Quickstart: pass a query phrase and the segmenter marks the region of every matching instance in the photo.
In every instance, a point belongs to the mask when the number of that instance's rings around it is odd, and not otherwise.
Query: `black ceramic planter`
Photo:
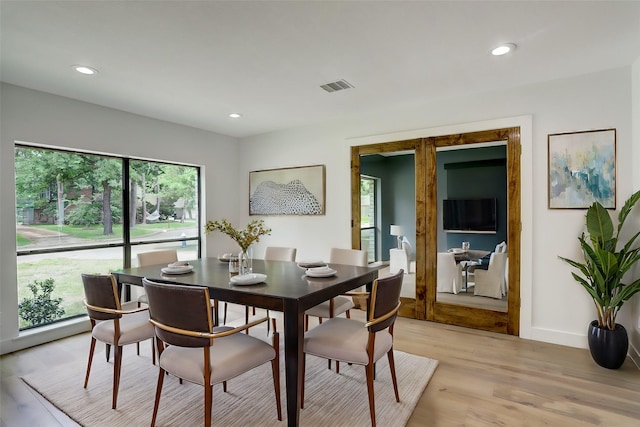
[[[627,355],[629,343],[626,329],[621,324],[616,324],[615,329],[611,330],[600,328],[596,319],[590,323],[588,330],[588,341],[590,350],[592,357],[597,364],[608,369],[617,369],[621,367]]]

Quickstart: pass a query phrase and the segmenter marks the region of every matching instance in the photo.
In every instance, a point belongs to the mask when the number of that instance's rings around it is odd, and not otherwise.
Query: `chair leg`
[[[152,364],[155,365],[156,363],[156,359],[155,355],[156,353],[155,351],[154,340],[152,337],[151,341],[152,359]]]
[[[346,318],[350,319],[351,318],[350,315],[350,310],[347,310],[345,313]]]
[[[84,388],[87,388],[92,362],[93,357],[96,343],[96,340],[92,335],[91,340],[90,348],[86,372],[84,384]]]
[[[394,358],[393,351],[393,347],[388,353],[388,358],[394,391],[397,403],[398,402],[400,402],[396,376]]]
[[[245,324],[249,323],[249,306],[245,306]],[[249,335],[249,329],[246,329],[245,332],[245,334]]]
[[[223,311],[223,324],[226,324],[227,322],[227,311],[228,305],[225,301]]]
[[[376,427],[375,410],[374,384],[374,367],[372,363],[365,366],[367,387],[368,393],[369,403],[371,422],[371,427]]]
[[[211,415],[212,407],[212,393],[213,395],[212,387],[209,383],[204,385],[205,401],[204,407],[205,415],[205,427],[210,427],[211,425],[212,413]]]
[[[107,363],[109,362],[110,356],[111,346],[110,344],[106,344],[105,348],[106,358]]]
[[[305,315],[305,332],[308,331],[309,327],[309,316],[307,315]]]
[[[340,361],[336,360],[336,373],[339,374],[339,362]]]
[[[163,384],[163,380],[166,373],[162,368],[160,368],[158,378],[154,406],[151,424],[152,427],[156,425],[156,420]]]
[[[136,353],[138,357],[140,354],[140,345],[138,341],[136,344]],[[137,307],[140,308],[141,306],[141,304],[139,300],[137,303]]]
[[[115,346],[115,351],[113,386],[112,409],[116,409],[120,377],[121,370],[122,354],[122,350],[123,350],[122,346]]]
[[[276,400],[277,412],[278,420],[282,422],[282,416],[280,390],[279,360],[279,334],[275,333],[275,329],[274,327],[273,341],[273,345],[275,352],[275,358],[271,361],[272,367],[272,374],[274,383],[274,387]]]
[[[301,361],[302,381],[301,389],[300,394],[300,408],[303,409],[304,407],[304,402],[305,382],[306,360],[306,353],[303,353],[303,356]]]

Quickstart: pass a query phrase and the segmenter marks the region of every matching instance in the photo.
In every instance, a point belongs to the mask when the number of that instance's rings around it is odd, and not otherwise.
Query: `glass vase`
[[[244,274],[248,274],[252,273],[252,251],[251,246],[245,250],[242,250],[238,255],[239,270],[239,274],[243,275]]]

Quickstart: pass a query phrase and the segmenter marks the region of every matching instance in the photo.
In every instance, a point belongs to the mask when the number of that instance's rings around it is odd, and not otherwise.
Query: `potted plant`
[[[240,274],[251,273],[251,258],[247,251],[252,244],[259,242],[261,236],[266,235],[270,235],[272,229],[265,227],[264,220],[255,220],[250,222],[244,230],[235,229],[225,218],[219,221],[207,221],[205,225],[205,231],[207,234],[214,231],[218,231],[224,233],[236,242],[241,248],[238,258],[240,269]]]
[[[584,232],[578,239],[582,250],[584,262],[558,257],[579,271],[572,272],[573,278],[591,295],[597,310],[597,320],[592,321],[588,330],[588,340],[592,358],[601,366],[612,369],[616,369],[623,365],[628,349],[628,336],[624,327],[616,323],[616,317],[623,304],[640,290],[640,277],[629,283],[623,283],[623,277],[640,259],[640,247],[633,247],[640,231],[635,232],[626,242],[619,242],[621,230],[629,214],[640,198],[640,190],[627,200],[618,215],[618,224],[616,230],[608,211],[598,202],[594,202],[588,209],[586,215],[586,236]]]

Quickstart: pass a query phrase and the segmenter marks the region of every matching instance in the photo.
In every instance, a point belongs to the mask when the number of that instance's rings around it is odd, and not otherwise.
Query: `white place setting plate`
[[[193,271],[193,266],[187,264],[187,265],[178,266],[172,267],[168,266],[163,268],[161,268],[161,272],[165,274],[184,274]]]
[[[323,266],[325,267],[308,268],[305,273],[307,276],[312,277],[329,277],[335,275],[337,271],[328,267],[329,266]]]
[[[267,277],[267,275],[259,273],[250,273],[248,274],[232,276],[229,280],[235,285],[251,285],[261,283],[265,281]]]
[[[326,267],[327,263],[321,260],[317,261],[301,261],[297,263],[298,267],[305,269],[321,267]]]

